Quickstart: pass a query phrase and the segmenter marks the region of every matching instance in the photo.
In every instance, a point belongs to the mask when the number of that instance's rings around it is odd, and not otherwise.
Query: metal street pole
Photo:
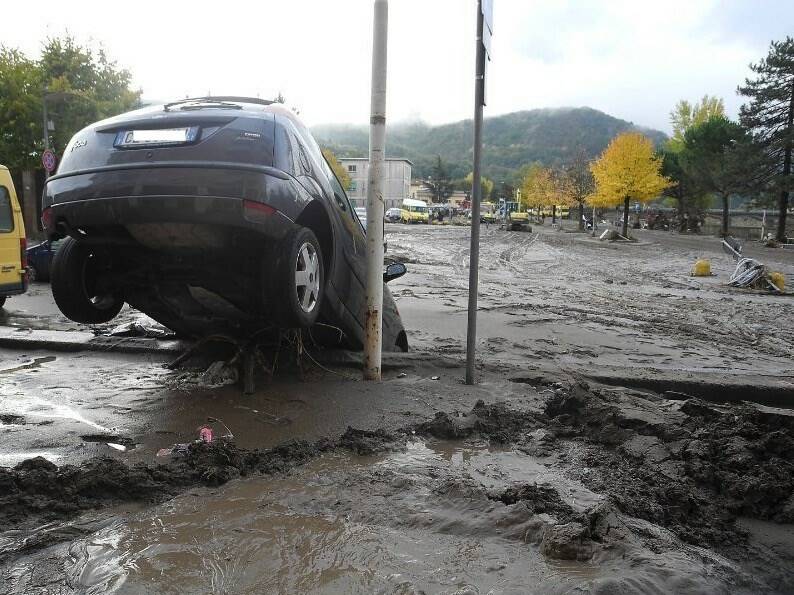
[[[478,0],[477,5],[476,73],[475,78],[474,142],[473,151],[472,210],[470,245],[470,260],[467,341],[466,384],[471,385],[475,383],[476,327],[477,321],[478,282],[481,184],[480,179],[482,121],[484,100],[484,87],[485,49],[483,43],[483,21],[482,0]]]
[[[371,97],[369,164],[367,196],[367,238],[366,305],[364,360],[363,372],[365,380],[381,380],[381,374],[383,282],[383,264],[384,176],[387,64],[388,0],[374,0],[374,13]]]

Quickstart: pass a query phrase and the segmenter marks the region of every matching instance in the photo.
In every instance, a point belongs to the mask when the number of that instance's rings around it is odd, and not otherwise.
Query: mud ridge
[[[586,384],[579,384],[557,393],[547,402],[545,413],[549,420],[549,429],[559,438],[584,439],[588,447],[582,459],[589,472],[581,479],[589,489],[608,495],[612,503],[623,513],[652,522],[671,530],[683,540],[696,545],[733,543],[744,534],[734,524],[742,516],[783,523],[794,523],[794,417],[781,412],[765,411],[746,404],[717,407],[694,397],[665,408],[666,400],[650,396],[644,404],[647,412],[662,410],[662,415],[648,414],[638,407],[644,399],[634,398],[631,403],[599,390],[588,390]]]
[[[87,460],[78,466],[68,465],[58,466],[41,457],[26,460],[11,468],[0,467],[0,526],[5,530],[19,526],[30,526],[44,522],[69,519],[82,511],[126,501],[158,502],[173,496],[189,487],[197,485],[218,486],[234,478],[254,473],[272,474],[285,472],[293,467],[304,463],[335,446],[332,441],[322,440],[315,443],[295,441],[266,450],[244,450],[229,442],[217,441],[210,444],[198,442],[190,445],[185,456],[177,457],[165,464],[147,465],[139,464],[130,466],[121,461],[108,457],[98,457]]]

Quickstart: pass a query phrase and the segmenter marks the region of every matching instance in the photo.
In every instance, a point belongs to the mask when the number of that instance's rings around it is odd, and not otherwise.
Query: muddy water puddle
[[[215,490],[195,490],[72,542],[66,567],[69,586],[82,593],[562,593],[577,587],[633,586],[632,592],[656,592],[664,585],[688,585],[703,593],[710,590],[692,557],[680,551],[666,557],[646,551],[639,556],[621,549],[592,561],[580,562],[545,558],[537,545],[544,526],[554,521],[547,516],[536,517],[519,504],[506,506],[489,495],[513,482],[556,482],[565,501],[578,508],[587,508],[602,500],[579,485],[565,480],[553,468],[553,461],[532,457],[515,451],[413,442],[402,452],[376,457],[359,457],[336,453],[327,455],[287,477],[244,479]]]

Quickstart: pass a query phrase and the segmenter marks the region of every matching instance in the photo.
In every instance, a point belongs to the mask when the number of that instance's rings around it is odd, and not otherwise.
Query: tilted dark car
[[[53,260],[51,272],[52,295],[64,315],[80,323],[99,323],[111,320],[126,302],[182,335],[198,337],[220,332],[248,337],[272,328],[312,328],[312,336],[334,337],[347,347],[360,348],[364,336],[366,243],[364,232],[342,188],[306,127],[287,108],[263,100],[227,97],[186,100],[131,112],[92,125],[75,134],[66,148],[57,173],[47,181],[43,196],[43,223],[50,240],[68,236]],[[383,341],[384,350],[407,350],[407,338],[389,289],[384,288]],[[390,268],[383,281],[403,274],[404,267]]]

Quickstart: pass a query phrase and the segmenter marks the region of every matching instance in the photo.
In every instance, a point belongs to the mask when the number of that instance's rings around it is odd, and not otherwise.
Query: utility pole
[[[375,0],[373,38],[369,161],[367,199],[367,250],[365,344],[363,374],[365,380],[381,380],[383,282],[383,238],[384,202],[383,198],[386,119],[387,47],[388,23],[388,0]]]
[[[477,317],[479,250],[480,224],[481,176],[480,168],[481,164],[482,126],[483,110],[485,103],[485,76],[486,44],[490,45],[490,37],[492,29],[492,0],[477,0],[477,9],[476,60],[475,82],[474,136],[473,157],[472,202],[472,215],[470,245],[470,256],[467,340],[466,385],[473,385],[475,381],[476,331]]]

